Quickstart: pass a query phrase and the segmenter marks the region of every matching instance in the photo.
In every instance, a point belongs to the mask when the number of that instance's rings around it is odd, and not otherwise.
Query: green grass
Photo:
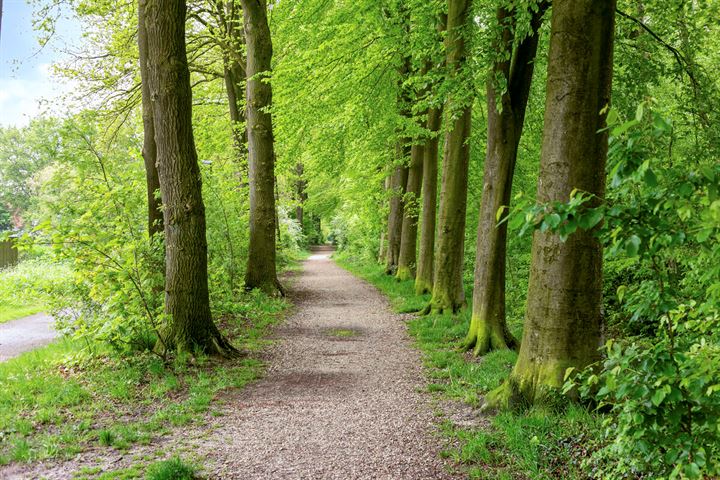
[[[45,309],[45,306],[41,304],[18,305],[14,304],[2,304],[0,307],[0,323],[2,323],[35,314],[41,312]]]
[[[470,479],[514,479],[518,478],[547,479],[579,479],[589,477],[582,470],[580,463],[597,444],[596,432],[600,431],[600,420],[581,406],[570,405],[563,410],[536,408],[523,412],[504,412],[486,417],[477,410],[473,411],[480,420],[475,428],[461,428],[447,421],[441,427],[442,434],[456,447],[446,449],[442,455],[465,467]],[[437,315],[419,316],[408,322],[408,328],[423,356],[429,381],[428,391],[442,399],[460,401],[473,407],[479,407],[485,394],[499,385],[508,376],[517,357],[513,351],[499,351],[477,358],[461,351],[460,346],[469,326],[469,314],[467,310],[457,315]],[[335,257],[341,266],[372,283],[389,297],[397,312],[417,312],[429,302],[430,295],[415,295],[413,281],[400,282],[384,274],[382,267],[371,261],[364,261],[340,254]],[[510,325],[516,335],[520,336],[518,319]],[[519,298],[518,292],[513,292],[508,298]],[[521,311],[515,305],[510,311]]]
[[[333,329],[328,331],[328,334],[332,336],[343,338],[348,338],[357,336],[359,334],[356,331],[347,329]]]
[[[43,311],[46,307],[47,296],[54,286],[61,285],[66,282],[71,274],[70,268],[64,264],[52,263],[41,260],[30,260],[22,262],[16,266],[0,269],[0,323],[2,323]]]
[[[186,464],[179,457],[173,457],[173,458],[155,463],[147,469],[146,480],[192,480],[196,478],[195,468],[191,465]]]
[[[207,414],[216,410],[211,406],[221,404],[224,390],[240,388],[259,377],[262,372],[262,362],[251,355],[230,361],[201,356],[177,358],[167,363],[151,353],[139,354],[131,358],[118,358],[109,354],[92,357],[79,354],[81,345],[74,341],[64,339],[45,347],[25,354],[0,364],[0,464],[37,461],[52,458],[68,458],[88,449],[103,448],[125,451],[135,444],[148,444],[174,427],[198,423]],[[237,300],[236,314],[222,317],[220,325],[240,351],[257,352],[270,342],[264,338],[270,326],[275,323],[287,306],[285,301],[252,294]],[[122,474],[127,478],[135,478],[133,469]]]

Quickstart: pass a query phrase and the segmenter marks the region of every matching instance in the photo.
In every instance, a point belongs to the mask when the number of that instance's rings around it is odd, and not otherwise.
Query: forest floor
[[[14,357],[22,353],[48,344],[57,338],[58,334],[53,327],[54,319],[50,316],[44,313],[38,313],[26,317],[8,321],[5,323],[0,323],[0,361],[4,361]]]
[[[125,449],[94,448],[70,458],[28,463],[14,463],[0,468],[1,478],[136,478],[142,474],[136,465],[176,455],[192,463],[203,478],[218,479],[370,479],[447,479],[464,477],[442,453],[449,440],[440,433],[439,422],[451,419],[470,415],[460,404],[433,401],[423,369],[420,353],[412,347],[405,323],[410,316],[393,313],[386,298],[372,286],[347,272],[329,259],[330,250],[320,250],[310,257],[292,280],[288,294],[294,306],[291,316],[273,332],[277,342],[263,355],[268,366],[263,379],[244,388],[221,390],[203,421],[176,428],[146,444],[134,444]]]

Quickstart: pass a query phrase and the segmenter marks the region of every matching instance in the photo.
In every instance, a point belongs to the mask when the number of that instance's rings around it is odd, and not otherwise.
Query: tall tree
[[[418,208],[417,204],[421,194],[424,153],[424,147],[422,143],[416,142],[411,146],[410,163],[407,170],[407,179],[403,204],[404,211],[402,221],[400,245],[396,276],[397,280],[407,280],[415,277],[418,224]]]
[[[497,11],[497,22],[500,32],[494,44],[498,56],[487,82],[487,145],[483,180],[484,184],[478,225],[472,313],[471,322],[465,342],[465,349],[472,349],[476,356],[495,349],[517,348],[517,342],[507,328],[505,313],[505,303],[507,222],[498,223],[498,211],[509,206],[516,161],[532,79],[538,42],[538,32],[547,3],[532,6],[537,9],[532,15],[527,36],[519,41],[516,37],[519,27],[515,17],[526,12],[513,11],[511,7],[500,7]],[[497,84],[499,77],[507,80],[505,89],[499,91]]]
[[[541,164],[537,195],[538,202],[566,201],[574,188],[603,198],[608,139],[605,113],[610,101],[614,28],[615,0],[555,0],[553,4]],[[582,368],[598,359],[601,334],[602,249],[593,231],[580,230],[572,234],[563,242],[558,235],[551,232],[536,231],[533,238],[531,270],[523,337],[518,360],[508,380],[488,396],[487,406],[502,406],[542,402],[548,392],[561,386],[568,367]]]
[[[148,41],[145,23],[145,13],[147,0],[138,0],[138,29],[137,33],[141,82],[143,133],[143,143],[142,154],[144,161],[146,176],[148,208],[148,232],[151,237],[163,231],[163,216],[160,198],[156,195],[160,188],[157,166],[157,149],[155,141],[155,131],[153,115],[153,106],[150,94],[148,64]]]
[[[423,149],[422,198],[421,223],[415,282],[415,289],[418,294],[431,293],[433,283],[433,267],[435,240],[435,231],[437,211],[437,186],[438,164],[438,140],[442,110],[442,106],[429,108],[426,128],[430,132]]]
[[[421,222],[415,283],[416,294],[432,293],[437,207],[438,142],[442,112],[442,105],[432,105],[427,111],[427,121],[425,126],[428,132],[423,151],[422,198]],[[445,31],[447,20],[446,13],[441,13],[437,22],[437,31],[440,35]],[[432,58],[428,63],[428,72],[433,69]],[[444,67],[444,56],[437,70]]]
[[[448,128],[445,137],[439,214],[437,230],[437,248],[434,265],[434,279],[432,299],[425,311],[434,313],[457,312],[464,302],[462,279],[469,156],[469,146],[468,141],[470,134],[472,101],[462,80],[467,54],[466,41],[467,31],[470,24],[470,0],[448,0],[448,8],[446,46],[446,59],[448,80],[453,88],[453,93],[449,96],[444,109],[447,120]]]
[[[393,168],[389,184],[389,210],[387,224],[387,241],[385,263],[385,270],[387,274],[395,274],[398,262],[401,243],[402,227],[404,207],[403,201],[408,174],[408,167],[404,164],[406,157],[405,155],[406,149],[399,140],[395,150],[396,164]]]
[[[160,191],[165,214],[166,278],[165,311],[169,318],[162,339],[164,349],[191,351],[198,349],[211,353],[230,354],[236,351],[222,336],[212,321],[209,300],[207,272],[207,249],[205,211],[201,191],[201,180],[192,128],[192,96],[185,44],[186,6],[184,0],[148,0],[145,4],[145,28],[147,33],[149,86],[152,100]]]
[[[267,77],[271,74],[272,44],[267,18],[266,0],[242,0],[247,50],[246,83],[246,114],[248,129],[250,197],[250,230],[247,269],[245,279],[245,289],[259,289],[268,294],[273,295],[283,294],[283,289],[277,277],[276,266],[276,236],[275,178],[274,171],[275,160],[272,118],[269,109],[272,103],[272,88]]]

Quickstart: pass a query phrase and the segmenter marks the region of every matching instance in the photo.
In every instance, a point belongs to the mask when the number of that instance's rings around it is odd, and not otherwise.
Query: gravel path
[[[50,316],[44,313],[39,313],[26,317],[10,321],[0,324],[0,361],[5,361],[27,351],[43,346],[52,342],[59,335],[53,327],[54,319]]]
[[[425,384],[418,352],[411,348],[402,317],[391,313],[386,300],[374,287],[354,277],[331,261],[327,250],[316,252],[305,264],[304,272],[295,280],[290,295],[297,311],[276,334],[283,340],[273,353],[269,372],[264,380],[238,393],[229,403],[228,410],[208,442],[210,448],[204,453],[215,466],[210,478],[237,479],[455,479],[438,455],[442,439],[435,435],[434,419],[427,395],[420,393]]]

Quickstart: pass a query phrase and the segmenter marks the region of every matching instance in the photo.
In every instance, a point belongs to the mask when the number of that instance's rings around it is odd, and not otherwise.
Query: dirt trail
[[[59,335],[53,327],[54,319],[50,316],[44,313],[39,313],[30,316],[0,324],[0,361],[5,361],[21,354],[52,342]]]
[[[330,250],[315,252],[292,287],[290,297],[296,308],[295,313],[276,334],[283,340],[273,353],[269,372],[264,380],[238,393],[209,442],[208,457],[217,462],[211,478],[274,479],[433,479],[454,478],[438,455],[442,439],[434,435],[434,418],[426,395],[419,392],[425,385],[418,352],[411,348],[402,317],[391,313],[386,300],[375,288],[346,272],[329,259]]]

